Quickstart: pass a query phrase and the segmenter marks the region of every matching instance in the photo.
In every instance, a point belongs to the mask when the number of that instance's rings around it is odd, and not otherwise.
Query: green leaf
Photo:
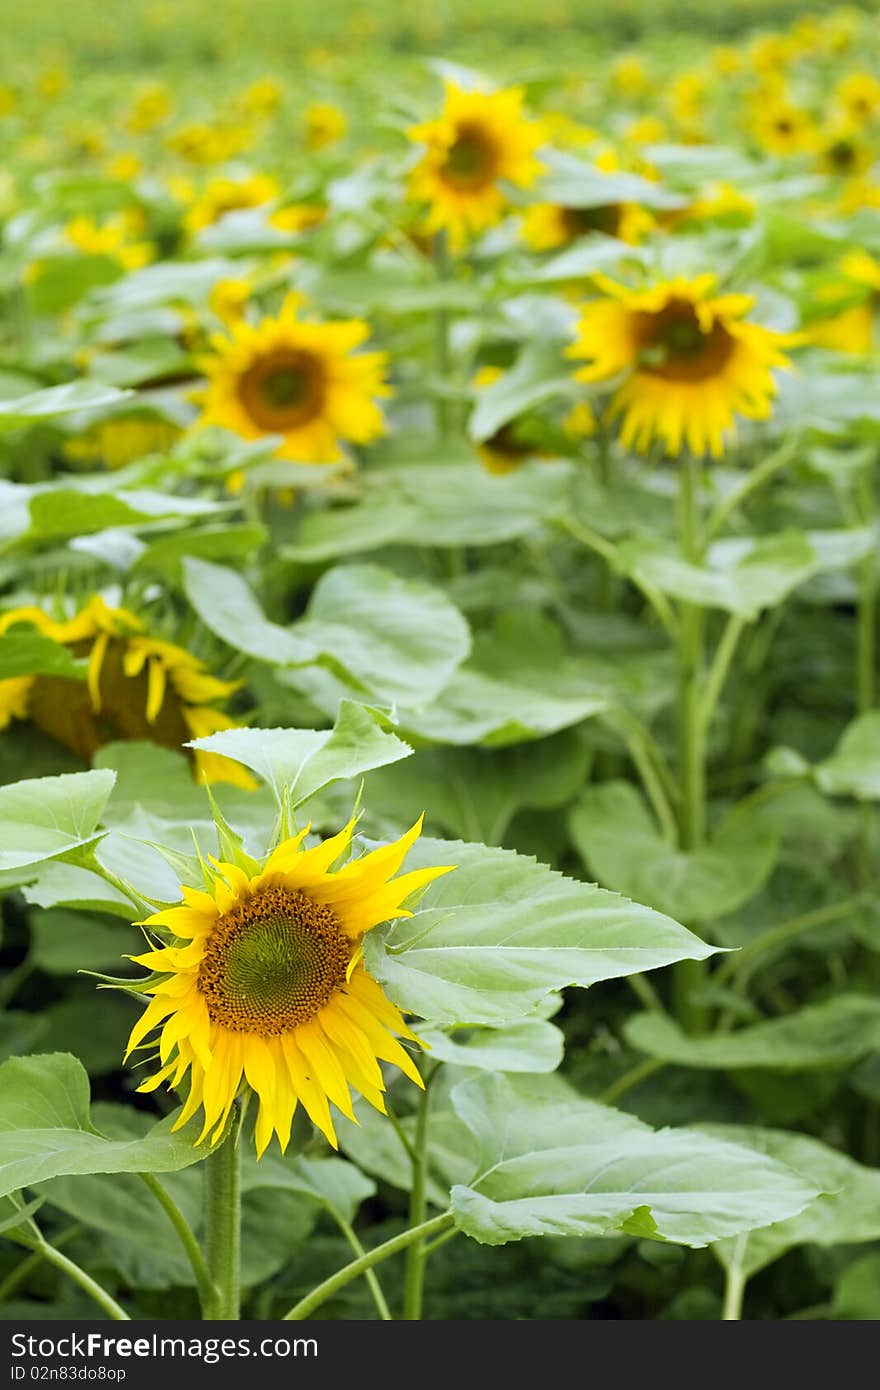
[[[386,985],[391,996],[404,1008],[438,1025],[482,1024],[497,1026],[528,1015],[547,994],[573,984],[584,986],[661,966],[683,959],[704,959],[716,950],[668,918],[595,886],[567,878],[525,856],[484,846],[422,838],[407,856],[407,868],[453,863],[457,868],[429,886],[410,919],[401,920],[388,930],[369,933],[364,944],[367,968]]]
[[[547,518],[562,514],[566,507],[571,477],[571,466],[563,461],[529,462],[515,472],[501,477],[489,474],[474,457],[473,463],[431,462],[372,469],[363,479],[364,494],[359,501],[307,512],[299,528],[296,541],[281,548],[281,556],[303,563],[319,562],[389,544],[442,546],[491,545],[533,533]]]
[[[533,191],[535,199],[574,208],[591,208],[631,202],[646,207],[670,208],[681,207],[685,201],[681,196],[669,193],[659,182],[647,180],[635,174],[619,171],[607,172],[567,152],[550,149],[542,153],[542,160],[547,170]]]
[[[187,557],[196,557],[211,561],[221,560],[227,563],[242,562],[265,544],[269,534],[261,524],[230,523],[207,526],[200,529],[186,528],[155,540],[145,547],[133,567],[134,571],[159,575],[176,584],[181,582],[183,560]]]
[[[0,1013],[0,1062],[12,1056],[30,1051],[43,1040],[48,1030],[48,1020],[41,1014],[8,1009]]]
[[[756,824],[746,817],[731,817],[702,849],[690,852],[680,851],[662,837],[639,792],[626,782],[614,781],[587,788],[568,819],[572,838],[592,877],[606,886],[687,922],[708,921],[730,913],[754,896],[770,874],[778,853],[778,841],[766,824]]]
[[[333,730],[231,728],[193,741],[189,746],[221,754],[243,764],[269,784],[280,807],[284,805],[286,795],[293,810],[336,781],[357,777],[370,770],[409,756],[411,749],[392,734],[383,731],[372,711],[349,700],[342,700]]]
[[[721,1138],[741,1142],[778,1160],[817,1186],[822,1194],[797,1215],[752,1232],[734,1242],[724,1240],[712,1248],[725,1269],[734,1261],[749,1278],[795,1246],[808,1243],[823,1246],[853,1244],[880,1239],[880,1174],[813,1138],[786,1131],[751,1126],[713,1125],[707,1131]]]
[[[431,826],[440,827],[452,837],[499,845],[514,815],[523,806],[552,809],[570,800],[584,783],[590,752],[573,731],[566,730],[542,740],[500,749],[458,748],[422,748],[404,762],[376,773],[370,778],[368,804],[370,815],[386,813],[391,819],[412,821],[424,811]]]
[[[452,1202],[457,1226],[480,1243],[497,1244],[538,1235],[603,1236],[621,1232],[699,1247],[723,1237],[792,1216],[818,1195],[820,1189],[793,1170],[759,1152],[693,1131],[653,1130],[632,1117],[582,1098],[560,1078],[504,1078],[484,1076],[463,1083],[452,1090],[452,1103],[480,1146],[478,1174],[469,1184],[452,1186]]]
[[[33,423],[38,423],[78,411],[95,409],[116,404],[132,394],[128,391],[122,391],[102,383],[83,380],[49,388],[0,402],[0,433],[21,428]]]
[[[524,348],[514,366],[493,383],[477,392],[477,401],[468,424],[468,432],[475,441],[480,442],[489,438],[505,424],[532,408],[558,396],[575,398],[579,389],[569,370],[564,370],[560,347],[535,343]]]
[[[246,1192],[264,1188],[288,1191],[311,1199],[349,1223],[353,1221],[360,1205],[377,1191],[375,1183],[351,1163],[336,1157],[309,1159],[301,1156],[281,1158],[269,1152],[258,1161],[248,1153],[245,1157],[242,1175],[242,1190]]]
[[[633,1015],[624,1026],[625,1037],[632,1046],[645,1053],[679,1065],[714,1069],[769,1068],[782,1071],[845,1067],[880,1046],[880,999],[865,995],[842,994],[826,1002],[806,1006],[790,1016],[771,1020],[712,1037],[693,1037],[685,1034],[672,1019],[653,1012]]]
[[[7,1060],[0,1068],[0,1195],[62,1175],[148,1171],[153,1173],[175,1171],[203,1159],[204,1151],[193,1146],[199,1128],[195,1122],[176,1134],[171,1134],[171,1115],[154,1126],[143,1139],[116,1141],[102,1137],[89,1119],[89,1081],[84,1067],[70,1054],[55,1053]]]
[[[218,504],[191,498],[180,498],[147,490],[120,490],[115,493],[91,492],[73,487],[60,486],[33,494],[29,503],[30,526],[17,540],[17,544],[55,540],[94,533],[115,527],[138,526],[166,518],[198,516],[218,510]]]
[[[30,914],[29,922],[32,936],[30,959],[34,966],[52,975],[71,975],[80,970],[105,971],[112,968],[118,973],[123,956],[142,948],[142,938],[139,932],[120,923],[112,924],[92,918],[84,913],[61,909],[37,911]]]
[[[74,865],[50,859],[37,867],[33,882],[23,889],[25,900],[42,908],[65,907],[74,908],[81,912],[111,913],[131,921],[132,905],[130,899],[93,871]]]
[[[69,649],[54,641],[32,626],[23,622],[14,625],[0,636],[0,680],[4,680],[33,675],[43,675],[84,680],[86,673],[85,663],[74,658]]]
[[[562,1061],[564,1049],[564,1035],[552,1023],[540,1018],[525,1018],[499,1029],[469,1029],[463,1038],[432,1027],[420,1028],[419,1037],[429,1049],[432,1059],[463,1067],[475,1068],[482,1071],[524,1073],[547,1073],[555,1071]]]
[[[844,1270],[836,1285],[829,1316],[835,1319],[880,1320],[880,1254],[873,1253],[864,1256],[854,1262]]]
[[[65,854],[76,847],[92,842],[100,837],[97,827],[113,787],[115,774],[104,769],[22,781],[0,788],[0,870],[17,869]]]
[[[470,642],[467,626],[461,614],[440,591],[420,581],[402,579],[374,566],[351,566],[327,572],[315,587],[305,618],[287,628],[267,621],[243,580],[231,570],[196,560],[184,561],[186,592],[204,623],[222,639],[261,661],[299,666],[317,663],[341,670],[365,690],[388,700],[425,700],[442,686],[467,654]]]
[[[814,777],[819,788],[828,795],[852,796],[860,800],[880,800],[880,711],[870,711],[853,720],[845,730],[832,755],[814,768]]]
[[[702,607],[722,609],[748,619],[755,619],[763,609],[774,607],[819,567],[816,552],[802,533],[791,532],[760,539],[746,548],[719,543],[713,550],[713,566],[702,567],[688,562],[664,543],[643,538],[624,542],[616,548],[614,563],[620,571],[646,586]]]

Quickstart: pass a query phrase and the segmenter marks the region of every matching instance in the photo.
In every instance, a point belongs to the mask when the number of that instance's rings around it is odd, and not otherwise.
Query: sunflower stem
[[[113,1298],[106,1289],[75,1262],[42,1238],[34,1253],[39,1253],[46,1262],[53,1265],[73,1281],[97,1303],[112,1320],[130,1320],[129,1315]]]
[[[445,439],[450,432],[451,420],[450,403],[444,394],[449,378],[451,363],[449,345],[450,316],[446,308],[437,308],[435,318],[435,332],[434,363],[436,376],[440,387],[435,400],[437,433],[440,439]],[[440,230],[434,237],[432,254],[438,280],[441,284],[448,278],[450,266],[446,233]]]
[[[429,1116],[431,1073],[425,1077],[425,1087],[419,1099],[413,1148],[412,1171],[412,1185],[410,1197],[409,1222],[411,1229],[425,1224],[427,1210],[426,1180],[427,1176]],[[404,1320],[421,1320],[426,1257],[424,1241],[416,1241],[407,1252],[404,1286],[403,1315]]]
[[[138,1175],[165,1211],[183,1246],[195,1278],[203,1313],[216,1295],[216,1290],[202,1250],[196,1237],[184,1215],[163,1186],[153,1174],[143,1172]]]
[[[705,728],[702,706],[704,615],[698,604],[683,602],[681,606],[680,634],[678,646],[679,685],[678,700],[679,732],[679,847],[685,852],[698,850],[702,846],[705,833]],[[702,558],[702,547],[699,532],[699,502],[700,468],[698,461],[687,454],[681,462],[678,514],[681,551],[687,563],[699,564]],[[686,960],[673,966],[673,994],[676,1017],[687,1032],[700,1032],[705,1025],[705,1010],[695,1003],[693,996],[703,980],[704,970],[702,961]]]
[[[304,1320],[325,1301],[373,1266],[396,1254],[409,1248],[413,1243],[421,1242],[450,1228],[454,1222],[454,1216],[450,1210],[425,1222],[419,1226],[410,1228],[363,1255],[329,1277],[295,1304],[284,1316],[283,1320]]]
[[[233,1103],[230,1122],[225,1137],[204,1162],[206,1215],[206,1261],[212,1288],[202,1316],[207,1320],[238,1320],[240,1316],[240,1239],[241,1213],[239,1137],[242,1115],[241,1100],[237,1098]]]
[[[378,1279],[371,1267],[364,1270],[364,1278],[369,1288],[381,1320],[394,1320]],[[363,1257],[366,1253],[362,1244],[352,1226],[337,1211],[333,1210],[332,1214],[344,1236],[357,1257]]]
[[[726,1269],[725,1288],[722,1320],[741,1320],[743,1300],[747,1281],[747,1277],[742,1264],[748,1239],[748,1233],[743,1233],[736,1238],[733,1257]]]
[[[867,713],[876,703],[877,630],[877,557],[873,545],[861,564],[859,573],[857,611],[857,708],[860,715]],[[872,874],[871,838],[873,814],[870,802],[864,802],[860,808],[860,827],[858,857],[858,880],[863,887],[870,882]],[[876,524],[876,499],[872,478],[866,475],[862,480],[859,492],[859,508],[863,524],[869,526]]]

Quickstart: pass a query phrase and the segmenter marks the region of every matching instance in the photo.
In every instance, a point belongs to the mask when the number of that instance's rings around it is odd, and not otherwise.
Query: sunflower
[[[822,310],[806,327],[807,339],[814,345],[837,351],[859,354],[869,353],[873,347],[875,310],[880,301],[880,262],[863,249],[848,252],[838,263],[842,281],[824,287],[819,297],[823,301]]]
[[[202,363],[209,382],[203,397],[202,425],[219,425],[249,440],[272,434],[283,436],[275,456],[310,463],[334,462],[343,457],[339,440],[366,445],[385,431],[384,418],[375,398],[391,394],[384,375],[388,355],[383,352],[355,352],[370,332],[366,324],[357,320],[329,323],[302,321],[298,316],[300,297],[288,296],[276,319],[265,319],[255,326],[241,320],[230,327],[228,336],[216,335],[210,340],[215,354]]]
[[[145,740],[176,750],[190,740],[233,726],[233,722],[213,706],[238,688],[238,683],[219,680],[206,671],[204,664],[180,646],[145,635],[140,619],[126,609],[108,607],[98,594],[71,619],[57,621],[38,606],[18,608],[0,615],[0,637],[20,625],[33,628],[77,657],[87,659],[86,680],[38,673],[0,680],[0,731],[14,720],[27,720],[88,763],[102,745],[115,740]],[[230,759],[197,751],[192,758],[198,781],[225,781],[249,788],[255,785],[247,772]]]
[[[493,475],[502,476],[515,471],[530,459],[554,457],[571,443],[593,434],[595,430],[595,419],[588,401],[577,402],[561,422],[561,429],[558,433],[546,422],[527,411],[502,424],[489,436],[473,443],[484,469]],[[472,384],[479,392],[500,381],[504,374],[500,367],[485,364],[475,373]]]
[[[348,122],[343,112],[333,104],[325,102],[314,102],[307,107],[303,117],[303,136],[306,147],[311,151],[317,151],[329,147],[344,138],[348,128]]]
[[[880,115],[880,80],[870,72],[852,72],[840,81],[835,91],[835,99],[853,122],[862,123]]]
[[[147,455],[166,452],[181,434],[180,426],[156,414],[138,413],[109,418],[94,425],[80,434],[65,441],[63,448],[65,457],[77,463],[98,464],[111,469],[116,469]]]
[[[191,234],[215,223],[229,212],[258,207],[276,199],[281,191],[277,183],[270,175],[254,174],[244,178],[217,177],[211,180],[201,195],[189,210],[184,219],[184,227]]]
[[[815,148],[816,132],[813,120],[808,112],[782,97],[763,103],[756,108],[753,121],[753,132],[760,147],[770,153],[780,155],[796,154]]]
[[[410,198],[430,205],[424,231],[428,233],[447,230],[453,249],[461,249],[470,235],[486,229],[499,220],[506,205],[502,182],[526,188],[543,168],[533,153],[543,139],[543,126],[522,116],[523,90],[515,88],[493,93],[465,91],[447,81],[444,107],[438,119],[409,128],[409,138],[426,146],[425,152],[410,174]]]
[[[716,278],[710,275],[664,281],[642,290],[631,290],[597,274],[593,281],[606,295],[582,306],[576,342],[567,350],[571,357],[590,359],[575,375],[577,380],[594,383],[627,374],[611,396],[610,417],[623,416],[621,436],[623,444],[644,453],[655,437],[663,441],[667,455],[678,455],[685,446],[695,455],[722,455],[724,433],[733,429],[735,414],[754,419],[768,418],[776,388],[771,369],[789,364],[780,347],[792,338],[744,320],[754,301],[743,294],[714,295]]]
[[[138,269],[149,263],[155,257],[155,247],[149,241],[139,241],[135,239],[141,229],[141,221],[137,214],[124,214],[113,215],[100,224],[85,216],[79,216],[70,221],[64,229],[66,240],[84,254],[106,256],[115,260],[127,271]]]
[[[338,834],[309,850],[302,847],[308,828],[277,846],[261,868],[252,860],[249,873],[236,864],[214,861],[207,892],[183,886],[181,903],[162,910],[141,923],[157,937],[153,949],[133,959],[154,973],[140,988],[153,997],[130,1034],[126,1057],[159,1025],[159,1070],[138,1088],[149,1092],[165,1082],[175,1087],[190,1073],[189,1095],[174,1128],[184,1125],[201,1106],[205,1117],[199,1142],[221,1138],[234,1099],[244,1083],[260,1098],[254,1134],[258,1157],[276,1133],[283,1152],[289,1142],[292,1119],[298,1103],[335,1148],[337,1142],[328,1101],[353,1120],[350,1086],[384,1114],[382,1061],[393,1063],[418,1085],[423,1085],[417,1067],[397,1038],[420,1042],[362,964],[362,938],[367,931],[390,918],[411,915],[401,904],[415,891],[448,871],[451,866],[424,868],[393,878],[421,830],[421,818],[401,839],[356,858],[334,872],[331,867],[350,846],[354,819]]]
[[[523,219],[522,236],[531,249],[538,252],[568,246],[580,237],[599,233],[635,245],[653,225],[650,215],[634,204],[612,203],[588,207],[578,207],[542,203],[533,205],[527,209]]]

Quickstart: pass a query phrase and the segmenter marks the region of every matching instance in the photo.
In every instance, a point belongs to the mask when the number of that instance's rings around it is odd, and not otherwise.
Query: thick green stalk
[[[353,1280],[359,1277],[375,1265],[417,1243],[439,1234],[452,1226],[454,1219],[452,1212],[446,1212],[427,1221],[418,1227],[410,1228],[355,1260],[325,1280],[297,1303],[284,1316],[284,1320],[302,1320],[308,1318],[318,1307]]]
[[[734,1249],[734,1257],[726,1270],[725,1289],[722,1320],[741,1320],[743,1300],[747,1279],[742,1263],[748,1239],[748,1233],[743,1233],[736,1238]]]
[[[411,1229],[425,1224],[427,1212],[426,1186],[428,1153],[428,1129],[430,1098],[430,1074],[425,1081],[425,1088],[419,1099],[414,1140],[414,1152],[412,1164],[412,1185],[410,1197],[409,1222]],[[421,1319],[426,1258],[423,1241],[417,1241],[408,1248],[406,1263],[403,1305],[403,1318],[408,1321]]]
[[[238,1098],[233,1105],[231,1120],[225,1137],[204,1162],[206,1217],[206,1259],[213,1292],[203,1316],[208,1320],[238,1320],[240,1316],[240,1239],[241,1213],[239,1136],[242,1114]]]
[[[702,707],[704,612],[698,605],[682,602],[678,651],[678,732],[680,792],[679,803],[679,847],[686,852],[702,847],[705,835],[706,787],[705,782],[705,726]],[[700,472],[698,462],[688,456],[682,460],[678,503],[680,544],[685,561],[698,565],[702,558],[698,520]],[[705,1026],[705,1011],[693,998],[704,977],[703,962],[682,960],[673,969],[673,993],[676,1016],[687,1031],[698,1032]]]

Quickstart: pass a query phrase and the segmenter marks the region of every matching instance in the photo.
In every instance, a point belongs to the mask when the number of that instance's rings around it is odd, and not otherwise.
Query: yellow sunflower
[[[126,609],[108,607],[97,594],[71,619],[57,621],[38,606],[21,607],[0,615],[0,636],[20,625],[31,626],[76,656],[87,659],[87,680],[36,674],[0,680],[0,731],[16,719],[29,721],[88,763],[101,746],[114,740],[144,740],[177,750],[190,740],[233,726],[233,721],[213,706],[241,684],[217,679],[206,670],[203,663],[181,647],[146,635],[139,619]],[[255,782],[238,763],[218,755],[196,751],[193,755],[194,771],[198,781],[225,781],[250,788]]]
[[[708,275],[664,281],[642,290],[631,290],[597,274],[593,281],[605,295],[582,306],[576,341],[567,351],[571,357],[590,359],[575,375],[577,380],[593,383],[624,376],[610,400],[610,417],[622,416],[621,441],[643,453],[657,437],[669,455],[678,455],[685,446],[695,455],[722,456],[725,433],[733,430],[735,414],[756,420],[768,418],[776,388],[771,368],[789,365],[781,347],[793,338],[744,320],[754,301],[744,294],[714,295],[716,277]]]
[[[880,262],[862,248],[848,253],[840,260],[839,269],[842,277],[840,283],[828,286],[822,294],[822,312],[807,325],[806,334],[812,344],[836,351],[858,354],[869,353],[874,345],[875,311],[880,301]]]
[[[280,190],[276,180],[269,175],[254,174],[247,177],[235,179],[224,177],[213,178],[184,217],[184,227],[191,234],[215,223],[229,212],[258,207],[279,197]]]
[[[589,207],[577,207],[542,203],[533,205],[525,211],[522,227],[522,236],[530,248],[538,252],[567,246],[582,236],[598,233],[613,237],[630,244],[636,244],[652,227],[653,221],[650,215],[635,204],[612,203]]]
[[[157,415],[133,414],[107,419],[92,426],[81,434],[71,438],[63,443],[64,456],[77,463],[98,464],[111,469],[121,468],[128,463],[150,454],[166,452],[181,434],[181,427]]]
[[[811,114],[784,98],[763,102],[755,110],[753,121],[753,132],[760,147],[771,154],[784,155],[797,154],[814,148],[816,141],[816,129]]]
[[[507,203],[503,183],[524,187],[531,184],[543,167],[533,153],[543,140],[543,126],[522,116],[523,92],[518,88],[492,93],[462,90],[448,81],[443,109],[438,119],[410,128],[409,138],[426,146],[424,154],[411,172],[409,190],[411,199],[429,204],[425,232],[447,231],[454,250],[462,249],[469,235],[479,233],[499,221]]]
[[[546,447],[549,439],[547,428],[535,430],[535,420],[527,413],[507,421],[486,438],[474,443],[477,454],[485,469],[493,475],[502,476],[515,471],[530,459],[553,458],[557,451]],[[582,439],[595,433],[595,418],[588,402],[582,401],[575,404],[561,423],[562,439],[571,441]],[[500,367],[488,365],[479,368],[474,376],[472,384],[479,392],[500,381],[504,374]]]
[[[141,228],[138,214],[122,214],[113,215],[100,224],[85,216],[77,216],[64,228],[66,240],[85,255],[103,255],[116,260],[125,269],[129,271],[143,267],[155,257],[155,248],[150,242],[135,240]]]
[[[325,102],[313,102],[307,108],[303,117],[303,137],[307,148],[311,151],[317,151],[328,147],[340,141],[347,133],[348,125],[347,120],[343,112],[333,104]]]
[[[874,162],[874,151],[869,141],[864,138],[859,128],[850,121],[834,125],[820,133],[817,140],[818,163],[821,169],[831,175],[846,178],[864,173]]]
[[[292,1119],[298,1103],[335,1148],[337,1143],[329,1102],[352,1120],[351,1086],[384,1114],[382,1060],[394,1064],[418,1085],[423,1085],[417,1067],[397,1038],[420,1042],[362,964],[362,938],[367,931],[390,918],[411,915],[401,904],[414,892],[453,867],[424,868],[393,878],[421,830],[421,819],[397,841],[355,858],[336,871],[331,868],[349,846],[355,822],[313,849],[302,848],[307,829],[280,844],[256,872],[215,860],[208,892],[183,886],[181,901],[142,922],[158,939],[154,949],[133,958],[155,974],[141,989],[152,998],[130,1035],[126,1057],[159,1025],[158,1071],[138,1088],[149,1092],[165,1082],[177,1087],[189,1071],[189,1094],[174,1128],[184,1125],[201,1106],[205,1120],[199,1141],[221,1138],[234,1099],[244,1084],[260,1098],[254,1134],[258,1157],[276,1133],[283,1152],[289,1142]]]
[[[866,72],[852,72],[840,81],[835,91],[836,100],[852,121],[859,123],[870,120],[880,115],[880,81],[874,74]]]
[[[384,418],[376,399],[391,394],[384,375],[388,356],[383,352],[355,352],[370,333],[367,324],[357,320],[329,323],[305,321],[298,317],[300,298],[289,295],[276,319],[265,319],[255,326],[241,320],[230,327],[228,336],[216,335],[210,340],[215,354],[202,363],[208,379],[200,424],[221,426],[249,440],[274,434],[284,437],[275,454],[279,457],[309,463],[335,462],[341,458],[340,439],[360,445],[369,443],[385,431]]]

